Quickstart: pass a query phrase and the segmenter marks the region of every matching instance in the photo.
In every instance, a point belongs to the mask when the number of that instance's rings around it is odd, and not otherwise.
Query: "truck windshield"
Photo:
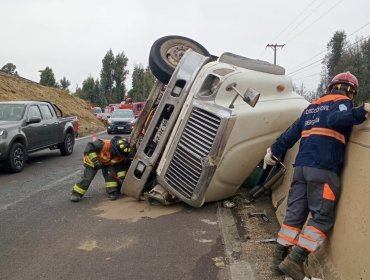
[[[18,121],[22,119],[25,111],[25,105],[21,104],[0,104],[0,121]]]
[[[119,111],[121,110],[115,110],[117,111],[113,111],[112,115],[111,113],[111,118],[134,118],[134,115],[132,110],[125,110]]]

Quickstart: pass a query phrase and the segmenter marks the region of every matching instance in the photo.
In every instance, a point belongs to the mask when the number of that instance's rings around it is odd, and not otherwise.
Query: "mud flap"
[[[180,202],[180,200],[172,195],[160,185],[156,185],[155,187],[148,192],[144,193],[145,200],[149,202],[151,204],[171,205]]]

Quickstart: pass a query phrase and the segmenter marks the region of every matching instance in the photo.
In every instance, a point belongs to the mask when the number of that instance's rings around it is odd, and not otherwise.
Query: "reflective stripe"
[[[330,187],[326,182],[324,185],[323,194],[323,198],[329,200],[335,201],[335,195]]]
[[[94,168],[94,165],[91,160],[88,156],[84,156],[83,159],[84,164],[85,164],[93,168]]]
[[[89,152],[88,157],[91,161],[92,160],[97,157],[97,154],[94,152],[90,153]]]
[[[120,177],[125,177],[126,175],[126,171],[119,171],[121,172],[117,172],[117,177],[122,178]]]
[[[320,104],[324,102],[332,101],[335,102],[341,100],[350,100],[350,98],[346,96],[342,95],[334,94],[328,94],[312,102],[311,104]]]
[[[118,186],[118,184],[115,180],[114,182],[106,182],[105,185],[106,188],[113,188]]]
[[[297,239],[292,239],[286,236],[285,236],[279,232],[278,235],[277,243],[278,243],[284,246],[292,246],[297,244]]]
[[[298,237],[301,231],[301,229],[289,226],[283,223],[278,234],[278,243],[279,243],[286,246],[293,245],[295,245],[297,242]],[[280,238],[280,243],[279,241]]]
[[[311,252],[316,251],[326,238],[326,235],[322,232],[314,227],[310,226],[306,226],[302,234],[300,234],[298,241],[298,245],[306,249]]]
[[[320,135],[325,136],[332,137],[336,139],[342,143],[345,144],[345,136],[342,134],[334,130],[326,128],[316,128],[314,127],[313,129],[307,130],[302,131],[301,136],[304,137],[308,137],[312,135]]]
[[[87,190],[85,190],[81,188],[76,184],[75,184],[73,188],[73,192],[74,191],[82,195],[84,195],[86,191]]]

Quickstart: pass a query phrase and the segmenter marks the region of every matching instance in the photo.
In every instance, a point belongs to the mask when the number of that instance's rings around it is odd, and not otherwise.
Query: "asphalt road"
[[[76,203],[69,202],[71,189],[82,173],[81,157],[86,144],[91,137],[79,139],[76,143],[74,153],[67,157],[60,156],[59,151],[45,151],[32,154],[23,172],[16,174],[10,174],[0,171],[0,279],[128,279],[231,279],[224,247],[223,237],[216,203],[208,204],[198,209],[182,204],[171,206],[152,206],[143,201],[139,202],[129,198],[122,198],[116,201],[109,201],[106,197],[102,175],[98,173],[83,201]],[[109,138],[107,134],[98,137]]]

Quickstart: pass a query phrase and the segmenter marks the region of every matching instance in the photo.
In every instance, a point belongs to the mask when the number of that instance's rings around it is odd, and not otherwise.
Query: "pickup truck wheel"
[[[60,150],[62,155],[65,156],[71,155],[73,152],[74,145],[74,141],[72,133],[66,133],[64,140],[64,141],[61,145]]]
[[[209,52],[201,45],[195,41],[191,39],[185,37],[179,36],[166,36],[156,40],[153,44],[150,51],[149,60],[149,65],[151,70],[153,74],[157,79],[163,83],[168,84],[169,81],[176,67],[183,55],[189,48],[205,56],[210,56]]]
[[[15,173],[22,171],[24,167],[26,159],[26,151],[24,146],[20,143],[14,143],[11,147],[9,153],[7,161],[8,161],[8,167],[10,172]]]

